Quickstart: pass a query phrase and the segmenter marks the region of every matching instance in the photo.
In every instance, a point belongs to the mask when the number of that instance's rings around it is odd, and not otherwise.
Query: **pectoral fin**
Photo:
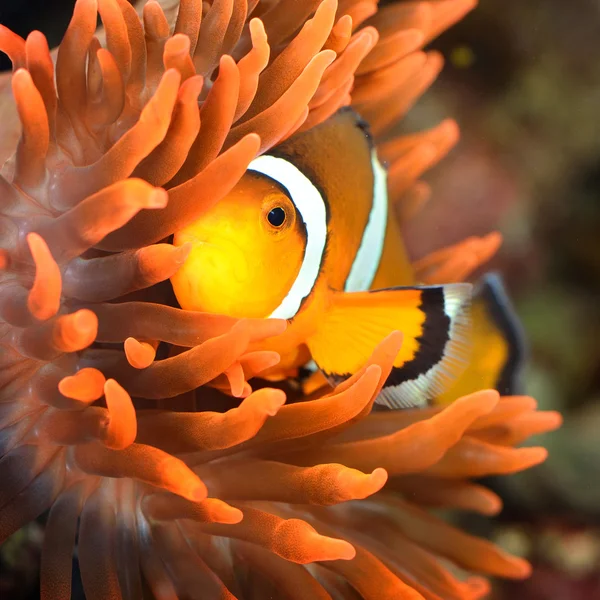
[[[366,292],[349,293],[337,292],[316,333],[306,341],[314,361],[333,385],[352,375],[364,365],[377,345],[392,331],[398,330],[403,333],[403,343],[391,373],[376,402],[392,408],[425,406],[430,400],[443,393],[463,371],[469,360],[469,304],[472,287],[468,284],[453,284],[444,286],[402,287]]]
[[[435,404],[446,404],[463,395],[469,394],[480,389],[496,389],[501,393],[507,395],[520,393],[520,376],[526,356],[526,343],[521,324],[506,293],[501,276],[496,273],[489,273],[482,278],[475,291],[472,307],[472,337],[473,355],[466,370],[448,391],[435,400]]]

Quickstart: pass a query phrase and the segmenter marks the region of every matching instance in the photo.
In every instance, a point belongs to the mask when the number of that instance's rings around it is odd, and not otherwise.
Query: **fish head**
[[[248,171],[231,191],[203,216],[174,235],[173,244],[179,246],[190,243],[192,247],[185,263],[171,279],[175,294],[181,307],[185,309],[224,314],[240,318],[267,318],[280,305],[295,281],[301,266],[306,246],[306,233],[304,225],[289,195],[276,181],[260,173]]]

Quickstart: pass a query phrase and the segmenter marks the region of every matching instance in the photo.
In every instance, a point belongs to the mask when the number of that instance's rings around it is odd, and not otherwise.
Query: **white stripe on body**
[[[388,207],[387,188],[387,175],[386,171],[377,158],[376,151],[373,149],[371,158],[374,179],[373,188],[373,198],[372,205],[368,220],[364,230],[362,240],[345,283],[344,291],[351,292],[368,291],[371,287],[380,263],[384,245],[387,222]]]

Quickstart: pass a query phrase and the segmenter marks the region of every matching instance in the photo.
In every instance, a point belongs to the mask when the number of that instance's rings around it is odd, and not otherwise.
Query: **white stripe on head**
[[[361,243],[344,286],[345,292],[369,291],[380,263],[384,245],[387,222],[388,205],[387,190],[387,174],[377,157],[375,150],[373,150],[371,159],[373,170],[373,199],[368,221],[365,227]]]
[[[288,161],[282,158],[266,155],[262,155],[251,162],[248,169],[265,175],[276,181],[286,188],[304,223],[306,230],[306,246],[303,261],[296,279],[283,301],[268,318],[292,319],[297,313],[302,302],[311,292],[318,277],[325,248],[327,236],[326,209],[324,200],[316,187],[298,168]]]

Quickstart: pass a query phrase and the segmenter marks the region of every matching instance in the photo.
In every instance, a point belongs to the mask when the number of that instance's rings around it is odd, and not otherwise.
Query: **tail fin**
[[[461,396],[483,388],[493,388],[506,395],[521,393],[521,376],[527,353],[524,331],[505,289],[501,276],[497,273],[489,273],[484,276],[476,286],[472,306],[472,333],[473,357],[465,371],[456,383],[445,393],[436,398],[435,404],[446,404]]]

